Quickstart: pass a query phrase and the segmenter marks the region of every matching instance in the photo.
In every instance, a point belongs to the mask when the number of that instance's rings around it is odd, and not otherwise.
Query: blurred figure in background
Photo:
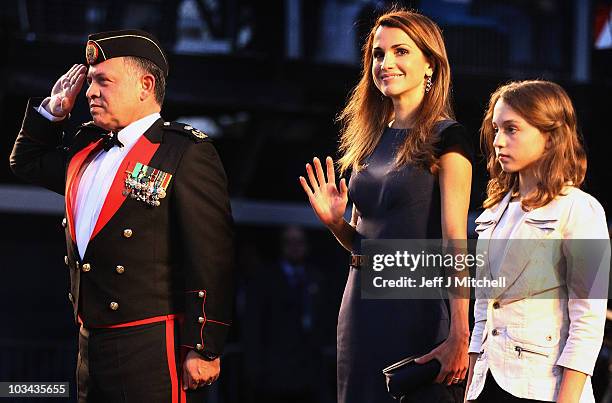
[[[323,294],[318,270],[307,262],[309,247],[305,232],[300,226],[288,226],[282,230],[280,242],[281,257],[271,265],[252,272],[253,276],[248,281],[244,327],[247,378],[254,398],[253,402],[279,403],[283,402],[306,403],[321,401],[321,393],[325,394],[326,383],[322,378],[322,349],[324,336],[327,328],[322,311]],[[334,331],[329,329],[331,335]]]

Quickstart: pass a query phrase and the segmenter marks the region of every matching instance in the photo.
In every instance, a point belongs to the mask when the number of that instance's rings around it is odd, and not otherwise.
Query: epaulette
[[[197,129],[192,127],[192,126],[177,122],[163,122],[163,129],[166,130],[180,133],[187,136],[196,142],[210,141],[209,136]]]

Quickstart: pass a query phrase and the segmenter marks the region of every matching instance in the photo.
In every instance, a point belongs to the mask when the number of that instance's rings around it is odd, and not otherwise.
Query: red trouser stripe
[[[174,318],[169,319],[165,321],[166,331],[166,344],[167,360],[168,364],[171,383],[172,403],[179,403],[179,386],[178,378],[176,361],[175,352],[175,344],[174,329],[175,323]]]

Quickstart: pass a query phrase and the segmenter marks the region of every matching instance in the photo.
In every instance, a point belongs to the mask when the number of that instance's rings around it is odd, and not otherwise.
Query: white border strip
[[[243,225],[278,226],[293,224],[311,228],[324,228],[317,218],[308,203],[295,203],[271,201],[257,201],[246,199],[231,199],[232,213],[235,223]],[[64,215],[64,197],[48,190],[34,186],[18,185],[0,185],[0,214],[27,214],[50,215]],[[479,213],[471,210],[468,215],[468,234],[474,235],[475,226],[474,221]],[[349,222],[352,208],[349,204],[346,211],[345,217]]]
[[[277,225],[296,224],[308,227],[322,227],[308,203],[297,203],[257,201],[242,199],[231,199],[233,218],[236,223],[250,225]],[[26,214],[49,215],[64,215],[64,196],[39,187],[22,185],[0,185],[0,214]]]
[[[48,190],[32,186],[8,185],[0,185],[0,213],[62,215],[64,212],[64,197]]]

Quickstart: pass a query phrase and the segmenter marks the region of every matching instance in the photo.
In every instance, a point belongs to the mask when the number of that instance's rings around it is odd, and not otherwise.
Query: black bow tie
[[[111,132],[111,133],[107,134],[103,136],[103,141],[102,145],[104,150],[108,151],[115,146],[122,147],[123,147],[123,144],[119,141],[118,136],[117,134]]]

